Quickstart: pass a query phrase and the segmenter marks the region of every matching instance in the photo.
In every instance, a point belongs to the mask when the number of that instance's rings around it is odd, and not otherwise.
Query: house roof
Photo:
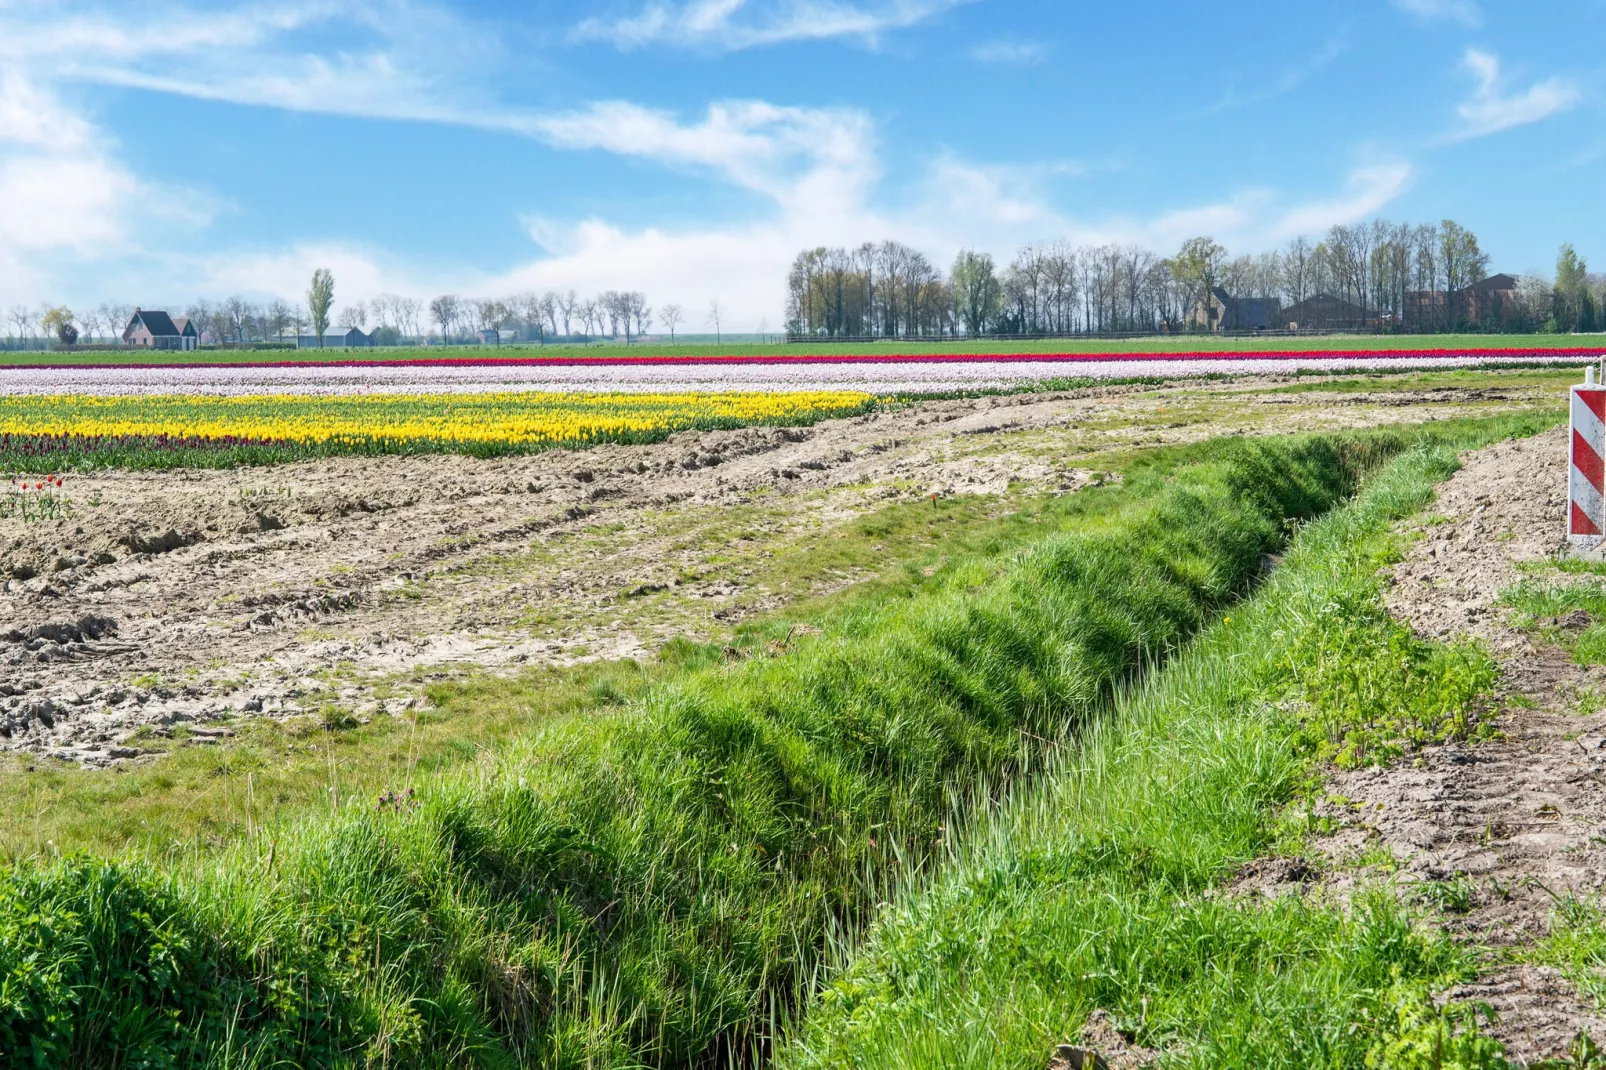
[[[1473,284],[1468,289],[1481,292],[1517,289],[1518,279],[1510,274],[1502,273],[1491,276]]]
[[[155,310],[137,310],[134,315],[134,319],[141,321],[152,336],[160,337],[165,336],[179,336],[182,332],[180,328],[175,325],[171,317],[165,311]],[[133,319],[128,326],[133,327]]]
[[[1280,304],[1280,299],[1274,297],[1264,298],[1235,297],[1229,294],[1221,287],[1213,287],[1211,293],[1225,306],[1231,306],[1235,305],[1241,308],[1252,308],[1258,304],[1265,305]]]
[[[361,328],[353,327],[342,327],[331,325],[324,330],[324,338],[349,336],[353,332],[363,334],[366,338],[366,333]],[[309,325],[304,329],[296,332],[299,336],[317,338],[317,332]]]
[[[171,317],[177,333],[182,334],[189,333],[193,333],[197,330],[192,326],[190,317],[180,316]]]

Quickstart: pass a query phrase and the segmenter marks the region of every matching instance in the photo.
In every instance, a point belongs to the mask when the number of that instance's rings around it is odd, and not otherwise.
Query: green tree
[[[996,276],[994,261],[989,254],[963,250],[958,254],[951,270],[950,286],[959,317],[963,321],[967,334],[973,337],[983,334],[1002,307],[1002,288]]]
[[[1440,270],[1446,296],[1444,329],[1453,329],[1466,319],[1468,310],[1463,291],[1486,276],[1489,264],[1489,256],[1481,250],[1475,233],[1452,220],[1446,219],[1441,222],[1439,229]]]
[[[57,306],[46,311],[39,322],[44,335],[55,335],[62,344],[71,345],[76,341],[78,333],[73,323],[74,315],[71,310],[64,306]]]
[[[1208,235],[1188,239],[1175,257],[1166,263],[1172,279],[1183,298],[1183,316],[1185,320],[1190,316],[1200,300],[1214,287],[1227,255],[1227,250]]]
[[[313,330],[317,337],[321,349],[323,345],[324,335],[330,324],[330,312],[334,299],[334,280],[332,274],[327,268],[315,269],[307,295],[307,302]]]
[[[1564,243],[1559,249],[1556,267],[1555,290],[1556,317],[1562,331],[1593,330],[1593,321],[1589,327],[1583,326],[1584,303],[1588,296],[1588,277],[1587,264],[1570,243]],[[1592,307],[1589,320],[1595,320]]]

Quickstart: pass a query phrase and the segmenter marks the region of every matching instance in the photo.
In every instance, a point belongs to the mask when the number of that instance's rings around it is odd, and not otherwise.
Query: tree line
[[[1066,242],[1027,244],[1003,267],[988,253],[962,249],[945,275],[922,253],[896,241],[804,250],[795,257],[786,282],[786,330],[791,337],[874,337],[1024,335],[1202,330],[1201,299],[1217,288],[1232,297],[1275,301],[1280,309],[1293,309],[1316,297],[1338,299],[1356,322],[1348,326],[1409,330],[1596,331],[1601,325],[1599,309],[1606,298],[1606,276],[1592,275],[1570,244],[1562,247],[1554,277],[1521,276],[1514,295],[1488,316],[1456,297],[1488,275],[1490,263],[1474,232],[1453,220],[1416,225],[1377,219],[1362,224],[1333,226],[1319,242],[1298,236],[1281,249],[1235,257],[1208,235],[1191,239],[1169,258],[1132,244],[1076,245]]]
[[[219,301],[197,300],[175,314],[187,317],[209,344],[283,342],[306,336],[321,338],[333,327],[371,330],[377,345],[397,345],[436,339],[445,344],[475,338],[480,331],[494,332],[497,340],[510,329],[525,341],[580,342],[606,338],[634,342],[659,322],[673,340],[677,330],[688,321],[684,307],[670,303],[654,309],[641,291],[609,291],[582,299],[575,291],[526,292],[500,298],[469,298],[447,293],[428,300],[388,293],[334,309],[334,278],[326,269],[318,269],[303,302],[293,303],[280,298],[258,303],[237,295]],[[17,304],[6,312],[6,330],[14,344],[119,341],[137,306],[107,302],[81,313],[47,303],[36,308]],[[709,304],[703,321],[719,335],[725,318],[724,306],[716,299]]]

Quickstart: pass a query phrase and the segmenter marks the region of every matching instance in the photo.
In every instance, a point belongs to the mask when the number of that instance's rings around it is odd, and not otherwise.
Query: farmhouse
[[[1280,325],[1292,330],[1332,330],[1357,329],[1380,322],[1375,315],[1369,316],[1367,310],[1352,302],[1327,294],[1317,294],[1293,305],[1284,310],[1280,318]]]
[[[1404,321],[1406,326],[1427,329],[1465,324],[1480,327],[1503,326],[1518,311],[1517,296],[1518,279],[1510,274],[1500,273],[1453,292],[1437,291],[1409,291],[1405,294]]]
[[[185,317],[174,318],[164,311],[136,309],[122,335],[123,345],[166,350],[192,350],[198,347],[199,337],[193,324]]]
[[[1276,325],[1279,317],[1280,301],[1275,298],[1247,298],[1233,297],[1220,287],[1214,287],[1201,297],[1190,316],[1190,325],[1210,330],[1253,330],[1266,329]]]
[[[297,348],[340,348],[369,347],[373,345],[373,336],[356,327],[330,327],[325,331],[321,342],[317,335],[309,331],[299,334],[296,338]]]

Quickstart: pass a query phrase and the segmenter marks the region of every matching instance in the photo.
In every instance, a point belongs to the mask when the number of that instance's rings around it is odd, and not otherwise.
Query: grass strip
[[[1347,906],[1317,897],[1287,896],[1271,901],[1230,885],[1241,864],[1269,854],[1295,855],[1311,827],[1303,808],[1324,758],[1347,764],[1386,760],[1431,739],[1466,736],[1495,676],[1489,657],[1473,646],[1441,647],[1415,638],[1382,610],[1377,569],[1396,558],[1400,543],[1390,525],[1427,504],[1434,484],[1454,472],[1457,452],[1501,437],[1498,422],[1473,433],[1424,436],[1433,445],[1402,455],[1353,502],[1303,529],[1282,566],[1253,599],[1203,634],[1185,653],[1119,704],[1117,715],[1094,721],[1054,770],[967,833],[931,882],[896,896],[861,941],[843,940],[845,963],[821,989],[778,1064],[791,1070],[844,1067],[1043,1067],[1058,1042],[1074,1041],[1094,1010],[1103,1009],[1139,1044],[1162,1051],[1167,1067],[1504,1067],[1499,1045],[1478,1034],[1472,1009],[1436,1006],[1429,994],[1469,975],[1472,954],[1422,926],[1386,888],[1358,894]]]
[[[1359,474],[1407,444],[1403,434],[1206,444],[1191,463],[1090,493],[1110,508],[1070,512],[1066,526],[1007,556],[982,556],[948,570],[942,583],[908,598],[860,605],[780,658],[691,666],[607,716],[560,719],[461,775],[423,784],[421,791],[274,830],[188,865],[83,857],[13,867],[0,890],[0,1047],[12,1061],[88,1065],[402,1065],[685,1066],[744,1060],[764,1051],[831,927],[861,913],[878,890],[870,875],[931,853],[954,789],[983,779],[1005,783],[1050,740],[1082,723],[1145,666],[1162,658],[1251,585],[1292,524],[1323,512],[1351,491]]]

